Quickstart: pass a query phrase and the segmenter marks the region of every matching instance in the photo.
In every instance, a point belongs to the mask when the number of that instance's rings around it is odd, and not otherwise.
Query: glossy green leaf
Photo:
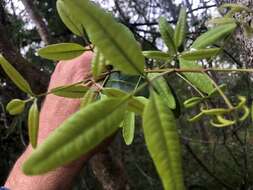
[[[74,85],[76,86],[70,85],[66,85],[68,86],[57,87],[51,90],[51,91],[54,95],[63,97],[72,98],[82,98],[87,91],[88,89],[89,88],[82,85]]]
[[[125,115],[123,120],[120,126],[121,128],[122,126],[122,132],[124,140],[126,144],[127,145],[131,145],[133,141],[134,137],[135,127],[135,114],[132,112],[127,111],[126,113],[125,111]]]
[[[181,46],[183,43],[185,39],[187,30],[187,17],[186,8],[182,7],[180,11],[178,20],[175,30],[174,37],[174,41],[175,45],[177,48]]]
[[[168,106],[169,108],[174,109],[176,108],[176,104],[175,99],[172,93],[170,88],[167,83],[167,81],[162,77],[158,77],[160,78],[155,79],[152,84],[153,84],[155,89],[157,90],[159,94],[163,99]],[[150,73],[148,76],[151,80],[156,77],[159,76],[159,73]]]
[[[60,44],[55,44],[49,45],[43,48],[39,49],[37,53],[42,57],[45,58],[52,60],[67,60],[72,59],[79,56],[85,52],[86,50],[86,48],[78,44],[74,43],[58,43]]]
[[[39,112],[37,104],[37,100],[35,100],[29,110],[28,119],[28,129],[29,139],[31,144],[33,148],[36,148],[37,146],[38,133],[39,125]]]
[[[153,92],[151,94],[151,98],[144,110],[143,119],[143,127],[146,144],[163,184],[165,190],[185,190],[184,186],[182,169],[181,160],[181,149],[178,135],[177,130],[176,122],[172,112],[164,102],[162,98],[158,95]]]
[[[151,59],[159,60],[163,61],[167,61],[171,58],[169,54],[167,53],[166,53],[159,51],[144,51],[142,52],[145,57]]]
[[[168,47],[170,55],[172,56],[177,52],[174,41],[173,36],[174,38],[174,29],[172,27],[167,21],[164,17],[160,17],[159,22],[159,28],[161,35],[162,38],[167,47]]]
[[[212,82],[210,79],[207,74],[203,73],[195,73],[185,72],[184,75],[189,81],[199,89],[204,92],[208,94],[210,94],[214,89],[213,84],[212,86]],[[188,69],[201,68],[195,61],[191,61],[180,58],[180,68],[184,69]]]
[[[195,49],[202,49],[207,47],[208,46],[212,45],[226,36],[232,33],[235,29],[237,25],[234,23],[230,23],[232,24],[226,24],[215,27],[206,32],[197,38],[194,42],[191,47]]]
[[[97,80],[100,76],[105,70],[106,66],[106,61],[103,55],[96,49],[95,50],[95,54],[92,60],[92,74],[94,79]]]
[[[13,115],[17,115],[20,114],[24,111],[25,105],[25,101],[18,99],[14,99],[12,100],[7,104],[6,109],[9,113],[9,114]]]
[[[95,101],[96,97],[98,93],[99,92],[94,91],[93,89],[89,89],[81,100],[80,108],[82,108],[86,106]]]
[[[121,98],[108,98],[91,104],[81,109],[70,117],[45,140],[31,155],[25,162],[22,167],[23,172],[27,175],[36,175],[45,173],[58,167],[71,162],[72,161],[87,153],[93,149],[105,139],[112,135],[118,128],[118,126],[123,119],[128,97]]]
[[[147,102],[147,99],[144,97],[140,96],[138,97],[135,96],[131,97],[128,103],[128,110],[132,112],[134,112],[141,115],[143,113],[144,107]],[[109,97],[122,97],[127,95],[127,93],[121,90],[113,88],[104,88],[101,92]]]
[[[190,98],[185,101],[184,100],[184,104],[183,102],[185,108],[189,108],[193,107],[203,101],[203,98],[199,97],[194,97]]]
[[[73,1],[65,0],[58,0],[57,3],[58,11],[64,10],[67,15],[70,15],[76,19],[76,25],[81,25],[85,26],[85,28],[91,41],[110,63],[125,74],[136,75],[144,72],[144,57],[142,54],[140,46],[129,29],[121,24],[116,22],[112,15],[106,12],[92,2],[88,0],[77,0]]]
[[[181,53],[181,58],[185,59],[186,60],[198,60],[202,59],[211,58],[216,56],[220,53],[221,49],[219,48],[209,48],[207,49],[201,49],[197,50],[187,51]]]
[[[33,95],[30,85],[28,83],[20,74],[1,54],[0,53],[0,65],[3,69],[4,71],[12,81],[18,88],[24,92],[29,93],[27,94]]]

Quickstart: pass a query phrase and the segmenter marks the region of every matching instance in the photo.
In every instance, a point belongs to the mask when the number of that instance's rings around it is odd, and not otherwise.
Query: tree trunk
[[[21,0],[23,4],[24,5],[26,10],[29,15],[29,16],[33,22],[35,24],[39,34],[43,42],[47,45],[51,43],[52,41],[52,40],[49,33],[47,26],[42,17],[39,13],[39,12],[34,5],[32,0]]]

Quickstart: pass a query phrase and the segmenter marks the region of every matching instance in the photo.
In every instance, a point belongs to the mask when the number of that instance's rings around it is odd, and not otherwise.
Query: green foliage
[[[215,27],[211,29],[197,38],[194,42],[191,47],[195,49],[202,49],[207,47],[208,46],[212,45],[223,38],[232,33],[235,29],[237,25],[234,23],[230,23],[232,24],[226,24]]]
[[[31,95],[33,94],[30,85],[28,83],[19,73],[1,54],[0,53],[0,65],[8,76],[15,84],[21,90]]]
[[[184,8],[181,8],[178,21],[175,29],[174,38],[174,42],[177,48],[179,48],[183,43],[185,39],[187,28],[186,30],[187,24],[187,17],[186,8],[182,7]]]
[[[144,110],[143,119],[143,127],[146,143],[149,151],[154,162],[158,172],[161,178],[165,190],[183,190],[184,186],[181,161],[180,145],[177,131],[176,122],[173,115],[171,111],[164,102],[161,96],[157,95],[155,92],[151,92],[151,98]]]
[[[29,110],[28,121],[28,129],[29,139],[31,144],[33,148],[36,148],[37,146],[38,131],[39,125],[39,112],[37,104],[37,100],[35,99],[32,105]]]
[[[210,94],[214,89],[213,85],[210,79],[207,74],[203,73],[184,73],[184,76],[194,85],[199,89],[204,92],[208,94]],[[180,61],[180,68],[184,69],[188,69],[201,68],[195,61],[191,61],[185,60],[181,58]]]
[[[167,53],[166,53],[159,51],[144,51],[142,52],[145,57],[150,59],[154,59],[163,61],[167,61],[172,57]]]
[[[72,98],[82,98],[86,92],[87,92],[88,88],[82,85],[68,85],[64,86],[58,87],[51,89],[51,93],[53,93],[55,95],[63,97]]]
[[[14,99],[10,101],[7,105],[6,109],[9,113],[9,114],[13,115],[17,115],[23,112],[23,111],[25,107],[25,103],[26,105],[25,101],[18,99]]]
[[[106,98],[96,103],[90,104],[74,114],[69,118],[46,139],[44,143],[37,148],[23,165],[23,172],[27,175],[36,175],[44,173],[56,168],[62,165],[70,162],[78,158],[82,155],[90,151],[102,142],[102,141],[110,136],[117,130],[118,126],[123,119],[125,108],[128,100],[128,96],[123,98]],[[108,109],[103,109],[106,107]]]
[[[72,59],[76,57],[81,55],[82,53],[86,51],[86,48],[78,44],[72,43],[59,43],[61,44],[56,44],[50,45],[44,48],[42,48],[38,50],[38,55],[42,56],[41,57],[53,60],[67,60]]]
[[[105,66],[106,68],[106,61],[103,55],[96,49],[95,50],[95,54],[92,61],[92,73],[93,77],[95,80],[99,78],[99,76],[106,70]]]
[[[127,111],[126,113],[125,111],[125,115],[123,120],[120,126],[122,129],[122,133],[124,140],[126,144],[127,145],[131,145],[133,141],[134,137],[135,127],[135,114],[132,112]]]
[[[74,16],[77,25],[85,26],[85,28],[91,41],[110,63],[118,69],[124,73],[134,75],[142,74],[144,69],[144,59],[139,45],[134,38],[134,37],[130,30],[123,25],[116,22],[114,18],[108,13],[107,13],[93,3],[88,0],[76,0],[75,2],[71,1],[62,0],[58,0],[57,3],[59,12],[63,10],[69,15]]]
[[[198,60],[203,59],[210,58],[215,56],[221,51],[220,48],[210,48],[206,49],[202,49],[189,51],[184,51],[186,52],[181,53],[181,58],[187,60]]]

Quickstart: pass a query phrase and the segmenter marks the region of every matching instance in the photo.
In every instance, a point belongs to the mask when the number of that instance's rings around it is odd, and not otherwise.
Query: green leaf
[[[172,27],[167,21],[164,17],[160,17],[159,22],[159,28],[161,35],[162,38],[167,47],[168,47],[170,55],[172,56],[177,52],[174,41],[173,36],[174,38],[174,29]]]
[[[31,144],[33,148],[36,148],[37,146],[38,133],[39,125],[39,112],[37,104],[37,100],[35,100],[29,110],[28,119],[28,129],[29,139]]]
[[[224,17],[219,17],[221,18],[216,18],[212,19],[209,21],[207,22],[210,24],[222,25],[227,24],[232,24],[236,22],[234,18]]]
[[[79,56],[84,52],[86,51],[85,47],[75,43],[58,43],[60,44],[55,44],[49,45],[43,48],[39,49],[37,53],[42,57],[45,58],[52,60],[67,60],[72,59]]]
[[[183,105],[184,103],[185,108],[189,108],[193,107],[203,101],[203,98],[199,97],[193,97],[189,99],[188,99],[185,101],[184,101]]]
[[[151,59],[159,60],[163,61],[167,61],[171,58],[169,54],[167,53],[166,53],[159,51],[144,51],[142,52],[145,57]]]
[[[52,94],[56,95],[57,96],[65,97],[70,98],[82,98],[87,91],[88,89],[89,88],[82,85],[74,85],[76,86],[70,85],[66,85],[68,86],[63,86],[54,88],[51,90]]]
[[[209,30],[197,38],[194,42],[191,47],[195,49],[201,49],[205,48],[210,45],[212,45],[226,36],[232,33],[235,29],[237,25],[234,23],[230,23],[232,24],[226,24],[215,27]]]
[[[180,12],[177,24],[175,29],[174,38],[174,42],[177,48],[181,46],[183,43],[185,39],[187,30],[187,17],[186,8],[182,7],[180,10]]]
[[[132,96],[129,101],[128,103],[128,107],[127,109],[132,112],[136,112],[134,113],[142,115],[144,109],[145,103],[146,105],[147,99],[144,97],[140,96],[138,97]],[[129,94],[121,90],[113,88],[103,88],[102,93],[110,97],[122,97],[128,95],[130,95]]]
[[[219,8],[220,9],[229,8],[233,10],[233,12],[240,12],[244,11],[249,12],[253,12],[251,9],[241,4],[237,3],[226,3],[222,4]]]
[[[29,84],[28,83],[20,74],[1,54],[0,53],[0,65],[8,76],[17,87],[24,92],[29,93],[27,94],[33,95],[33,93]]]
[[[105,71],[106,67],[106,61],[103,55],[95,48],[95,55],[92,60],[92,74],[94,79],[97,80],[104,71]]]
[[[71,15],[75,20],[77,25],[84,25],[87,32],[91,41],[110,63],[125,74],[136,75],[140,74],[144,72],[144,57],[142,54],[140,46],[135,39],[134,36],[128,28],[121,24],[116,22],[112,15],[106,12],[92,2],[88,0],[77,0],[73,1],[65,0],[58,0],[57,3],[58,10],[59,12],[63,10],[67,15]]]
[[[98,93],[92,89],[89,89],[81,100],[80,108],[82,108],[90,104],[95,101],[96,97]]]
[[[209,58],[214,57],[218,55],[219,52],[220,54],[221,49],[219,48],[209,48],[207,49],[202,49],[189,51],[185,51],[181,53],[181,58],[188,60],[197,60]]]
[[[195,73],[185,72],[184,75],[189,81],[199,89],[204,92],[208,94],[210,94],[214,89],[212,82],[207,74],[203,73]],[[196,63],[198,62],[185,60],[181,58],[180,59],[180,68],[185,69],[191,69],[198,68],[196,69],[202,68]]]
[[[24,111],[25,105],[26,104],[25,101],[18,99],[14,99],[12,100],[7,104],[6,109],[9,113],[9,114],[13,115],[17,115],[22,113]]]
[[[135,127],[135,114],[132,112],[127,111],[126,113],[125,111],[125,115],[120,127],[122,127],[122,132],[124,140],[126,144],[127,145],[131,145],[133,141],[134,137]]]
[[[118,126],[123,119],[128,97],[122,98],[108,98],[91,104],[81,109],[70,117],[45,140],[31,155],[25,162],[22,167],[23,172],[27,175],[39,175],[55,169],[60,166],[67,164],[92,150],[104,140],[113,134],[118,128]]]
[[[165,77],[160,77],[156,79],[152,82],[155,88],[158,92],[159,94],[163,99],[166,104],[169,108],[174,109],[176,108],[176,102],[174,97],[169,86],[168,87],[167,81],[163,78]],[[148,76],[151,80],[156,77],[159,76],[159,73],[149,73]]]
[[[163,184],[165,190],[182,190],[186,188],[184,188],[182,168],[181,159],[181,151],[178,133],[175,119],[172,112],[164,102],[162,98],[158,95],[151,91],[151,98],[144,110],[143,119],[143,127],[146,144]]]

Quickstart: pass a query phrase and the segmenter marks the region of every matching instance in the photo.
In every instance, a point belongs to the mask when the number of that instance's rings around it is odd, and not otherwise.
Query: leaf
[[[145,105],[147,101],[148,100],[144,97],[140,96],[138,97],[132,96],[129,101],[128,104],[128,110],[137,114],[138,114],[142,115],[144,108]],[[122,97],[128,95],[130,95],[129,94],[121,90],[113,88],[103,88],[102,93],[110,97]]]
[[[210,48],[206,49],[202,49],[189,51],[185,51],[181,53],[181,58],[185,59],[186,60],[197,60],[209,58],[214,57],[218,55],[219,52],[220,54],[221,49],[219,48]]]
[[[210,124],[215,127],[225,127],[233,125],[237,122],[235,121],[229,120],[224,118],[220,115],[218,115],[216,116],[218,123],[217,123],[212,120],[211,119]]]
[[[187,30],[187,17],[186,8],[182,7],[180,10],[178,21],[175,29],[174,38],[174,42],[177,48],[181,46],[183,43],[184,42]]]
[[[185,101],[184,101],[183,105],[184,103],[185,108],[189,108],[193,107],[203,101],[203,98],[199,97],[193,97],[189,99],[188,99]]]
[[[134,137],[135,127],[135,114],[132,112],[127,111],[126,113],[125,111],[125,115],[120,127],[122,127],[122,132],[124,140],[126,144],[127,145],[131,145],[133,141]]]
[[[142,52],[145,57],[151,59],[159,60],[163,61],[167,61],[171,58],[169,54],[167,53],[166,53],[159,51],[144,51]]]
[[[124,97],[122,98],[109,98],[90,104],[72,115],[43,142],[31,155],[25,162],[22,167],[23,172],[27,175],[39,175],[55,169],[60,166],[67,164],[92,150],[104,140],[113,134],[118,128],[118,126],[123,119],[128,97]]]
[[[77,25],[84,25],[87,32],[91,41],[110,63],[125,74],[136,75],[140,74],[144,72],[144,57],[142,54],[141,49],[134,36],[128,28],[121,24],[116,22],[112,15],[108,13],[88,0],[77,0],[73,1],[65,0],[58,0],[57,3],[58,10],[59,12],[63,10],[67,15],[71,15],[75,20]]]
[[[235,19],[227,17],[221,17],[219,18],[210,19],[212,20],[208,21],[208,24],[225,25],[223,24],[232,24],[236,22]]]
[[[42,57],[45,58],[52,60],[67,60],[72,59],[79,56],[85,52],[86,50],[86,48],[78,44],[74,43],[58,43],[60,44],[55,44],[49,45],[43,48],[39,49],[37,53]]]
[[[184,73],[184,76],[194,85],[199,89],[204,92],[208,94],[213,93],[211,92],[215,89],[214,88],[212,84],[212,82],[210,79],[207,74],[203,73],[194,73],[186,72],[188,73]],[[180,63],[180,68],[188,69],[201,68],[197,63],[198,62],[185,60],[181,58],[179,59]]]
[[[28,119],[28,129],[29,139],[31,144],[33,148],[36,148],[37,146],[38,133],[39,125],[39,113],[37,104],[37,100],[35,100],[29,110]]]
[[[106,67],[106,61],[103,55],[95,48],[95,55],[92,60],[92,74],[94,79],[97,80],[104,71],[105,71]]]
[[[70,85],[66,85],[68,86],[64,86],[53,88],[51,91],[54,95],[63,97],[72,98],[82,98],[86,92],[87,92],[88,88],[82,85],[74,85],[76,86]]]
[[[170,55],[173,56],[177,52],[174,41],[173,36],[174,38],[174,29],[172,27],[167,21],[164,17],[160,17],[159,20],[159,28],[161,35],[162,38],[167,47],[168,47]]]
[[[29,93],[27,94],[33,95],[33,93],[29,84],[28,83],[20,74],[1,54],[0,53],[0,65],[8,76],[17,87],[24,92]]]
[[[10,101],[7,105],[6,109],[9,113],[11,115],[16,115],[20,114],[24,111],[25,105],[26,104],[25,101],[18,99],[14,99]]]
[[[181,151],[178,133],[175,119],[172,112],[164,102],[162,98],[153,92],[151,92],[151,98],[144,110],[143,119],[143,127],[146,144],[150,154],[153,160],[159,175],[162,181],[165,190],[174,190],[176,189],[181,190],[185,189],[184,187],[181,160]]]
[[[97,92],[92,89],[89,89],[81,100],[80,108],[82,108],[86,106],[95,101],[97,94]]]
[[[191,48],[198,49],[202,49],[208,47],[206,46],[212,45],[226,36],[232,33],[235,29],[237,25],[234,23],[230,23],[232,24],[226,24],[215,27],[209,30],[197,38],[192,45]]]
[[[170,88],[167,83],[167,82],[163,77],[159,77],[152,82],[155,88],[158,92],[159,94],[163,99],[166,104],[169,108],[174,109],[176,108],[176,104],[175,99],[172,93]],[[149,73],[148,77],[152,80],[154,78],[160,75],[157,73]]]

